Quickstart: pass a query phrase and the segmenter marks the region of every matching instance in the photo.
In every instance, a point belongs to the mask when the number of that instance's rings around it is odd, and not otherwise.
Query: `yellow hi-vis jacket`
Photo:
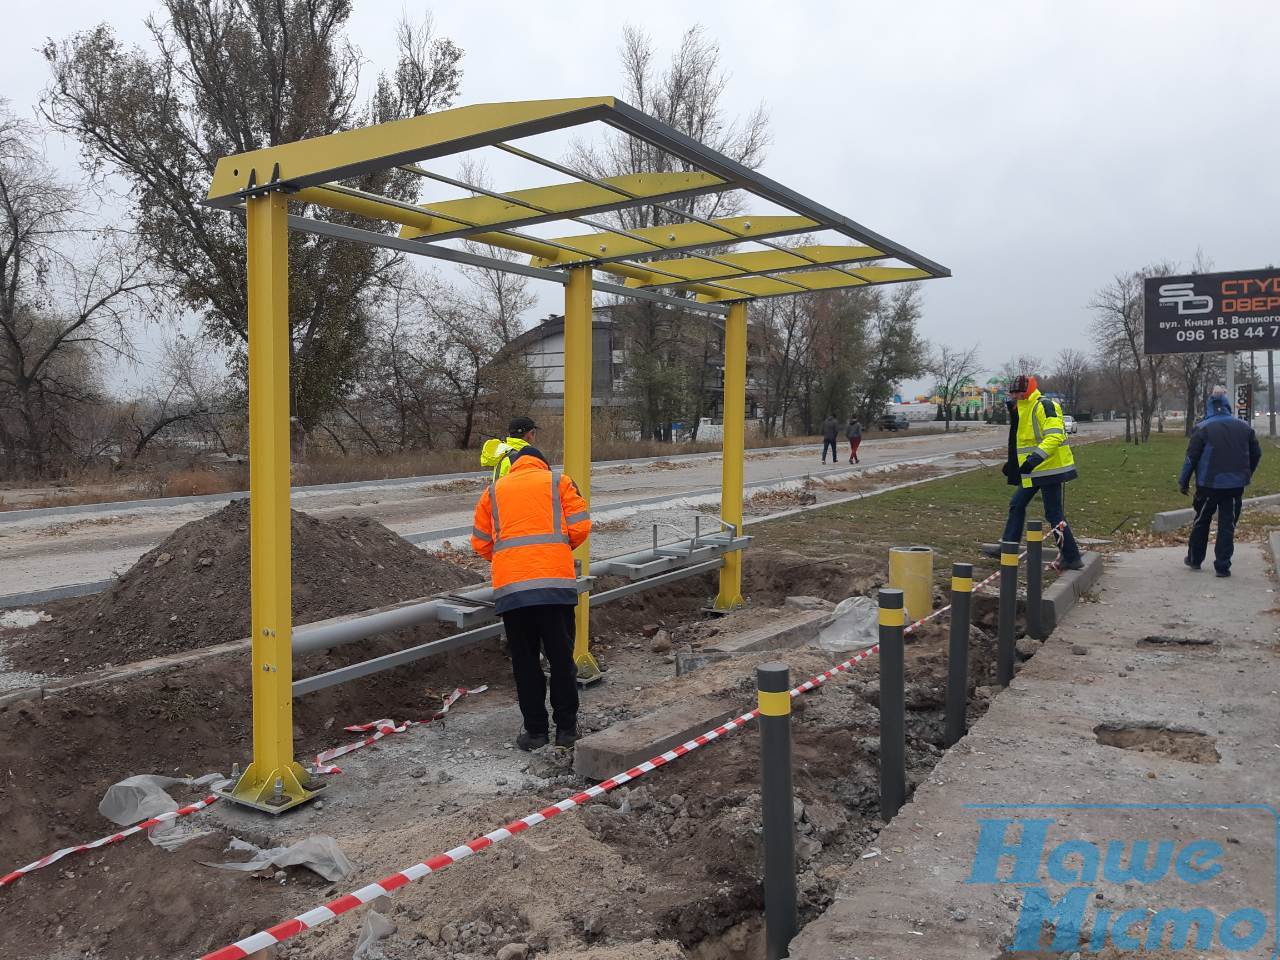
[[[1073,454],[1068,444],[1060,406],[1053,400],[1046,398],[1037,390],[1017,402],[1017,459],[1021,467],[1034,452],[1042,459],[1030,473],[1021,474],[1021,485],[1025,488],[1038,487],[1069,481],[1077,477]]]
[[[504,440],[492,439],[486,441],[482,447],[481,458],[481,467],[492,467],[492,479],[496,481],[507,474],[511,470],[512,455],[530,444],[522,438],[508,437]]]

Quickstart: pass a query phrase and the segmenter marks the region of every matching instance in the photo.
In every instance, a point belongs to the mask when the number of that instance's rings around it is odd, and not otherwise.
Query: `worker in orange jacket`
[[[569,747],[577,740],[578,694],[573,656],[577,581],[572,551],[586,540],[592,527],[588,507],[571,478],[551,470],[541,452],[529,445],[519,450],[507,474],[487,485],[475,508],[471,544],[476,553],[491,562],[494,606],[503,619],[524,727],[515,741],[522,751],[536,750],[549,742],[545,681],[539,661],[540,651],[545,654],[551,669],[550,695],[556,746]]]

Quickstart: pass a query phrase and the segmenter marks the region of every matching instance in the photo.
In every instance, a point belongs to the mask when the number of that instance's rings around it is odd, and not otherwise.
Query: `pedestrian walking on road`
[[[845,430],[846,436],[850,445],[850,454],[849,463],[860,463],[857,453],[862,437],[862,427],[856,416],[851,415]]]
[[[577,738],[578,697],[576,669],[573,659],[577,581],[572,551],[586,540],[592,527],[588,507],[571,478],[551,470],[541,452],[526,444],[506,475],[491,481],[476,504],[471,541],[474,552],[491,562],[494,607],[503,620],[524,728],[515,740],[518,747],[529,752],[550,742],[546,703],[547,687],[538,656],[545,654],[551,670],[550,697],[557,746],[571,747]]]
[[[1206,555],[1210,530],[1215,514],[1217,518],[1214,567],[1218,577],[1229,577],[1234,546],[1234,529],[1241,513],[1243,493],[1261,459],[1261,447],[1252,426],[1234,416],[1225,386],[1213,387],[1206,416],[1193,430],[1179,480],[1179,490],[1187,496],[1191,477],[1196,479],[1196,491],[1193,501],[1194,519],[1184,563],[1193,570],[1199,570]]]
[[[826,463],[827,450],[829,446],[833,465],[838,462],[837,445],[837,439],[839,431],[839,424],[833,414],[829,413],[823,423],[823,438],[824,442],[822,454],[822,463]]]
[[[1078,476],[1067,438],[1060,405],[1041,394],[1035,377],[1023,374],[1013,378],[1008,386],[1011,399],[1007,404],[1010,418],[1007,462],[1002,468],[1008,483],[1018,488],[1011,499],[1002,540],[1020,543],[1025,529],[1027,507],[1038,492],[1041,496],[1046,520],[1054,530],[1065,523],[1064,484]],[[1084,568],[1080,551],[1069,526],[1061,526],[1058,568],[1075,570]],[[984,545],[982,552],[989,556],[999,556],[999,545]]]

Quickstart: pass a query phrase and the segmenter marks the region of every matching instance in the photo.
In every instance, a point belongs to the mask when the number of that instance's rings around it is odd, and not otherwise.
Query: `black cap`
[[[1024,374],[1011,378],[1008,388],[1011,394],[1024,393],[1029,392],[1030,385],[1028,376]]]
[[[508,436],[520,436],[530,431],[538,428],[535,422],[530,418],[526,416],[520,416],[512,419],[509,424],[508,431]]]

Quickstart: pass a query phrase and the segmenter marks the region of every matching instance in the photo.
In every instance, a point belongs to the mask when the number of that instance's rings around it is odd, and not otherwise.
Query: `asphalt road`
[[[0,515],[0,596],[106,579],[126,569],[176,528],[222,507],[226,497],[173,499],[165,502],[95,505]],[[293,495],[293,506],[319,517],[347,516],[370,517],[416,542],[433,542],[470,528],[473,507],[483,483],[476,475],[298,488]],[[591,484],[593,514],[600,520],[666,508],[684,501],[690,531],[695,507],[689,498],[715,491],[720,483],[721,459],[716,453],[659,460],[616,461],[595,466]],[[1004,439],[1004,428],[977,425],[959,434],[885,438],[863,442],[859,467],[821,465],[816,445],[748,453],[744,474],[748,488],[758,489],[795,483],[809,474],[850,473],[902,462],[939,458],[949,461],[956,454],[1000,447]],[[593,555],[605,556],[618,552],[631,538],[621,531],[615,536],[603,533],[593,538]],[[1082,425],[1081,432],[1103,432],[1108,425]]]

